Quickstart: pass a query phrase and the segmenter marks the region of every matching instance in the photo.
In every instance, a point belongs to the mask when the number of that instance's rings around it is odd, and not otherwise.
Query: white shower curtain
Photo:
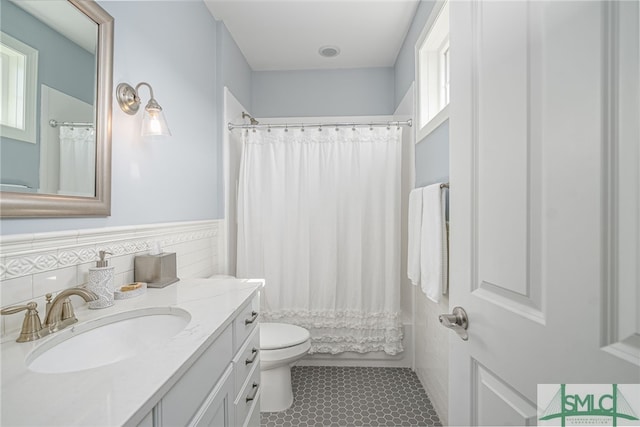
[[[401,128],[367,128],[317,129],[319,128],[258,130],[246,132],[240,172],[238,203],[238,247],[237,276],[242,277],[265,277],[266,285],[263,295],[263,320],[297,324],[310,330],[312,338],[311,352],[336,353],[347,351],[365,352],[378,351],[394,354],[402,351],[402,332],[400,308],[400,198]]]
[[[92,197],[95,195],[95,133],[93,128],[87,127],[79,127],[61,126],[59,131],[60,147],[60,155],[59,194]]]

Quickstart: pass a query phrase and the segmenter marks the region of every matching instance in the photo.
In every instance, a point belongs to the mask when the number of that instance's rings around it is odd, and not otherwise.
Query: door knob
[[[468,325],[468,319],[466,311],[461,307],[455,307],[452,312],[452,314],[443,314],[439,315],[439,320],[442,325],[455,331],[462,340],[467,341],[468,339],[468,335],[467,331]]]

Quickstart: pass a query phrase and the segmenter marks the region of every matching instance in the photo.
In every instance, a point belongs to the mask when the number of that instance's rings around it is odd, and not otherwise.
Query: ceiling
[[[206,5],[216,19],[223,21],[253,70],[258,71],[374,67],[393,67],[420,0],[205,0]],[[337,46],[341,51],[339,55],[328,59],[317,52],[324,46]]]

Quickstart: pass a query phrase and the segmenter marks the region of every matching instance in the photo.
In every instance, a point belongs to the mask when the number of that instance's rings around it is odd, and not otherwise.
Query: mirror
[[[113,18],[93,0],[0,0],[2,12],[0,31],[0,52],[2,56],[2,94],[0,140],[0,217],[41,217],[110,216],[111,150],[111,106],[113,55]]]

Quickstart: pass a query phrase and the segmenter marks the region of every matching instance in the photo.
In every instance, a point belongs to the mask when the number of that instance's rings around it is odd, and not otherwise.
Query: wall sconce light
[[[138,111],[141,104],[141,100],[138,94],[139,88],[144,85],[148,87],[150,92],[150,99],[145,108],[142,125],[141,136],[157,136],[159,135],[170,136],[171,134],[167,124],[161,107],[155,100],[152,87],[147,82],[142,82],[136,85],[135,89],[127,83],[121,83],[117,86],[116,93],[117,99],[120,107],[126,114],[135,115]]]

